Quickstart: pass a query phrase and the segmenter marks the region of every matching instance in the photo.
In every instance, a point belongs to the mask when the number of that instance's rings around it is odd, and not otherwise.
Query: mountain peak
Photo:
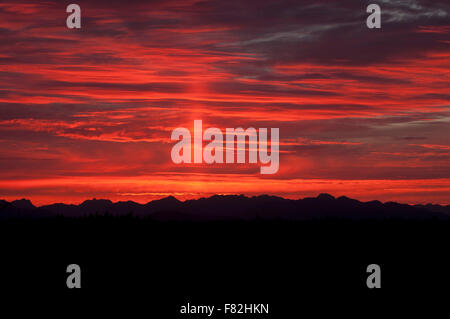
[[[161,199],[161,200],[173,202],[180,202],[178,199],[171,195],[170,195],[166,197]]]
[[[180,203],[182,202],[178,200],[178,199],[171,195],[168,196],[160,199],[150,201],[145,205],[163,204]]]
[[[317,199],[322,200],[334,200],[335,198],[335,197],[329,194],[325,193],[322,193],[318,195],[317,198]]]
[[[14,207],[22,209],[34,209],[36,208],[32,203],[30,200],[26,199],[22,198],[24,199],[16,200],[10,203],[14,206]]]
[[[79,207],[86,211],[88,211],[92,213],[97,212],[106,211],[109,207],[113,205],[112,201],[104,199],[99,199],[93,198],[95,199],[84,201],[81,205],[80,203]]]
[[[92,198],[94,199],[86,200],[80,205],[85,205],[95,203],[103,203],[112,204],[112,201],[107,199],[100,199]]]

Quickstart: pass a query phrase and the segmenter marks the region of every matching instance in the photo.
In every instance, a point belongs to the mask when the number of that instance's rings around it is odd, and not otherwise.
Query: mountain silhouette
[[[131,201],[114,202],[104,199],[95,199],[87,200],[78,205],[58,203],[37,207],[28,200],[24,199],[8,202],[0,199],[0,218],[37,218],[58,216],[73,217],[80,217],[92,215],[110,215],[114,216],[129,215],[152,218],[157,220],[231,220],[273,219],[288,220],[304,220],[329,218],[358,220],[365,219],[450,219],[450,206],[432,205],[410,205],[391,202],[383,203],[379,201],[363,202],[343,196],[336,198],[328,194],[321,194],[316,197],[311,197],[295,200],[274,196],[265,195],[250,197],[242,195],[214,195],[210,197],[191,200],[181,201],[172,196],[152,201],[146,204],[141,204]]]
[[[142,217],[150,217],[157,220],[221,220],[232,219],[236,220],[269,219],[304,220],[313,219],[334,218],[355,220],[368,219],[450,219],[450,206],[432,205],[409,205],[392,202],[382,203],[378,201],[363,202],[343,196],[336,198],[328,194],[321,194],[316,197],[311,197],[295,200],[274,196],[265,195],[250,197],[242,195],[214,195],[210,197],[181,201],[172,196],[152,201],[146,204],[141,204],[131,201],[113,203],[112,201],[104,199],[95,199],[87,200],[78,205],[59,203],[37,207],[26,199],[17,200],[10,203],[0,199],[0,218],[34,218],[58,216],[77,217],[108,214],[113,216],[130,215]]]
[[[32,209],[36,208],[31,202],[30,200],[24,199],[19,199],[21,200],[16,200],[11,203],[14,207],[21,209]]]

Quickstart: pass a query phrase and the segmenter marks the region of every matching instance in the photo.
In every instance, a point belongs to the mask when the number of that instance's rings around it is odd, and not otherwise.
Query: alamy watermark
[[[279,168],[279,128],[271,128],[270,135],[270,155],[268,151],[268,132],[267,128],[259,128],[259,131],[252,127],[246,129],[240,128],[226,128],[225,135],[225,141],[222,131],[217,128],[208,128],[203,133],[202,120],[194,120],[193,155],[192,161],[192,145],[191,132],[186,128],[179,127],[173,130],[171,136],[171,140],[180,141],[173,146],[171,153],[172,160],[175,164],[186,163],[204,163],[208,164],[219,163],[235,163],[235,153],[237,153],[236,163],[246,163],[246,142],[248,138],[248,163],[258,163],[258,158],[260,163],[265,165],[260,167],[260,174],[275,174]],[[203,141],[211,141],[206,145],[203,149]]]
[[[69,4],[66,9],[66,12],[71,14],[66,18],[66,26],[70,29],[77,29],[81,28],[81,7],[77,4]],[[366,18],[366,24],[369,29],[377,29],[381,28],[381,7],[377,4],[371,4],[366,7],[366,12],[371,14]]]

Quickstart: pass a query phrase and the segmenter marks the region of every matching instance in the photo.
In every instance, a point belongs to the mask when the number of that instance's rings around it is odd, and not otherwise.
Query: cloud
[[[297,192],[326,191],[342,180],[348,191],[355,190],[357,183],[346,183],[352,178],[365,185],[363,197],[373,194],[369,187],[375,187],[380,198],[398,200],[394,196],[422,200],[433,197],[428,191],[420,195],[426,184],[441,178],[437,192],[442,200],[448,198],[449,159],[448,146],[450,49],[448,40],[450,4],[445,1],[380,1],[382,12],[382,30],[369,30],[365,25],[367,1],[245,1],[231,0],[79,1],[82,11],[82,29],[67,30],[65,4],[55,1],[3,1],[0,6],[0,180],[13,182],[14,193],[39,197],[64,196],[56,186],[62,178],[66,194],[74,192],[80,196],[106,194],[207,193],[211,184],[215,192],[271,193],[282,194],[296,182],[309,184],[292,188]],[[274,176],[261,178],[258,167],[250,165],[212,166],[176,166],[170,160],[170,131],[178,126],[191,127],[194,119],[202,119],[206,127],[279,127],[281,140],[280,172]],[[107,179],[113,176],[115,183],[125,176],[129,182],[119,190],[112,190]],[[388,180],[397,191],[382,191],[374,179]],[[90,190],[79,180],[89,175]],[[4,187],[0,194],[13,194]]]

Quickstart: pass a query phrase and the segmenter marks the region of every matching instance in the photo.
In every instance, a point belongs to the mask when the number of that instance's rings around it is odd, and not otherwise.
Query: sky
[[[450,204],[450,58],[450,0],[298,1],[223,0],[91,1],[74,0],[81,8],[81,29],[67,29],[66,24],[68,1],[0,1],[0,198],[8,200],[27,198],[37,205],[59,202],[79,203],[89,198],[106,198],[116,201],[131,200],[142,203],[170,195],[180,199],[197,198],[215,194],[276,195],[288,198],[301,198],[322,193],[368,200]],[[171,159],[171,131],[178,127],[193,128],[193,120],[203,120],[203,128],[280,128],[280,162],[277,174],[260,175],[260,164],[174,164]],[[381,6],[381,29],[368,29],[366,7],[371,2]]]

